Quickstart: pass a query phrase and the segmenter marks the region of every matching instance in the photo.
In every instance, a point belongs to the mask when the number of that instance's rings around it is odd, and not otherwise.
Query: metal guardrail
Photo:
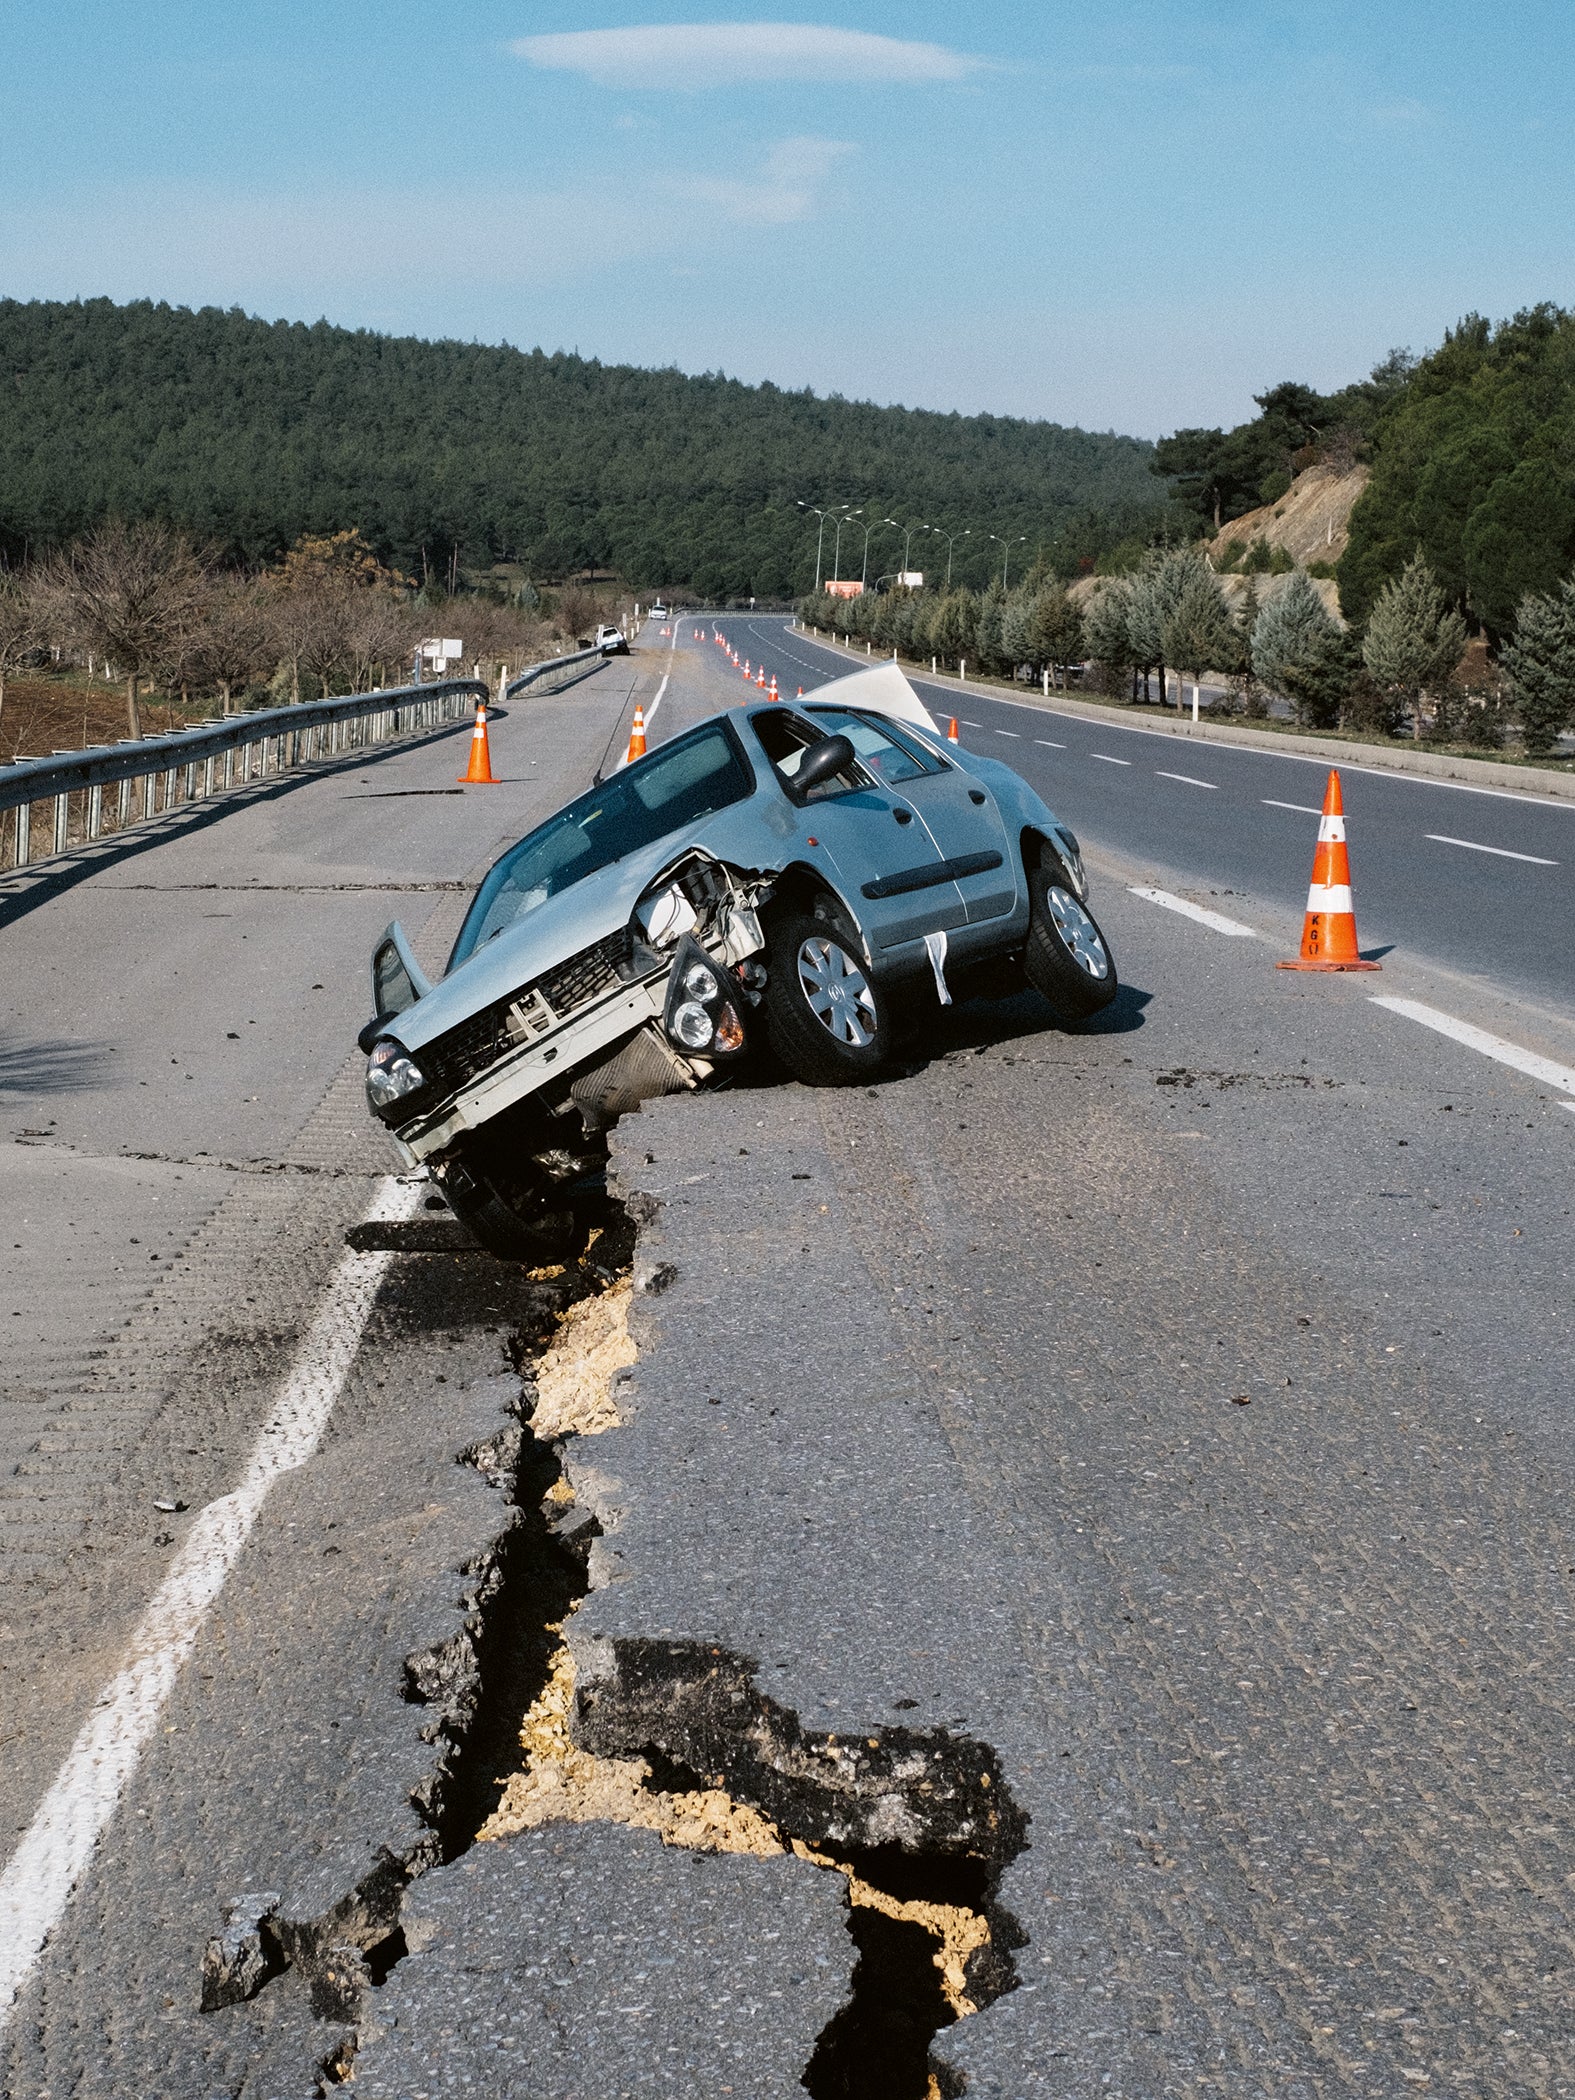
[[[318,760],[374,747],[463,718],[490,695],[485,683],[475,680],[449,680],[245,713],[136,740],[0,764],[0,872],[28,866],[184,806]],[[592,649],[532,666],[504,689],[509,697],[583,665],[601,653]]]
[[[504,685],[501,697],[502,702],[509,700],[536,682],[560,674],[577,666],[588,667],[607,660],[599,647],[589,647],[529,668],[517,677]]]

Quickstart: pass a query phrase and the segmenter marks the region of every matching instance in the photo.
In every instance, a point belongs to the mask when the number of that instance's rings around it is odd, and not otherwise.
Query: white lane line
[[[994,733],[1013,740],[1022,740],[1021,733],[1011,732],[996,728]]]
[[[1564,1093],[1575,1095],[1575,1071],[1421,1002],[1390,996],[1373,996],[1371,1003],[1395,1012]],[[1575,1101],[1561,1105],[1575,1108]]]
[[[1320,817],[1323,813],[1320,808],[1276,800],[1272,798],[1261,798],[1263,805]]]
[[[1095,752],[1090,752],[1089,756],[1099,761],[1121,766],[1130,766],[1133,762],[1106,754]]]
[[[18,1996],[111,1819],[201,1629],[277,1478],[311,1459],[345,1383],[391,1255],[347,1251],[337,1264],[278,1401],[258,1436],[240,1486],[202,1509],[132,1636],[122,1668],[104,1689],[0,1877],[0,2031],[6,2025]],[[368,1223],[407,1219],[419,1209],[427,1183],[383,1180],[367,1214]]]
[[[1130,893],[1195,921],[1215,931],[1229,936],[1256,938],[1255,930],[1240,922],[1161,889],[1144,886],[1130,886]]]
[[[1171,772],[1167,772],[1162,769],[1156,769],[1156,777],[1161,777],[1211,790],[1217,790],[1218,784],[1204,781],[1191,776],[1187,776]]]
[[[1042,747],[1063,750],[1068,748],[1065,744],[1042,738],[1033,739],[1036,744]]]
[[[1546,866],[1557,866],[1561,863],[1556,860],[1438,834],[1425,834],[1432,841],[1531,864]]]
[[[978,729],[983,726],[979,723],[965,718],[960,718],[962,725]]]

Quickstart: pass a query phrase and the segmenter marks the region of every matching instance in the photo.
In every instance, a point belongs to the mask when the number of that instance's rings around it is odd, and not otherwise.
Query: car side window
[[[796,801],[815,802],[869,785],[869,778],[859,766],[827,779],[802,796],[794,788],[794,779],[806,749],[837,731],[816,721],[807,720],[791,710],[778,707],[752,716],[752,725],[783,786]]]
[[[851,740],[861,766],[878,782],[889,787],[942,770],[938,761],[926,762],[916,745],[911,746],[866,715],[827,708],[815,711],[814,719],[822,735],[841,733]]]

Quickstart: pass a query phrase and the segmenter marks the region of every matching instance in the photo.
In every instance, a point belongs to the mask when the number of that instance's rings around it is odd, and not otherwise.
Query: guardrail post
[[[54,801],[54,836],[53,851],[58,854],[66,850],[69,832],[69,792],[56,794]]]
[[[102,827],[102,784],[95,783],[89,790],[87,812],[87,836],[90,841],[100,838]]]
[[[31,857],[30,845],[31,833],[32,803],[22,803],[17,810],[16,847],[14,865],[19,868],[29,865]]]

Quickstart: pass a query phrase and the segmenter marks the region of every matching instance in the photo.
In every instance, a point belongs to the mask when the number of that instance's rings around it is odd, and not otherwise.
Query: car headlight
[[[671,1032],[684,1047],[699,1051],[708,1047],[715,1032],[713,1021],[703,1005],[692,999],[680,1004],[674,1009],[671,1020]]]
[[[746,1048],[746,1034],[735,989],[691,935],[682,936],[670,975],[663,1025],[670,1040],[681,1050],[712,1059],[728,1059]]]
[[[374,1112],[381,1113],[392,1107],[401,1099],[417,1092],[426,1085],[425,1076],[409,1053],[393,1038],[383,1038],[374,1046],[369,1059],[366,1076],[367,1099]]]

